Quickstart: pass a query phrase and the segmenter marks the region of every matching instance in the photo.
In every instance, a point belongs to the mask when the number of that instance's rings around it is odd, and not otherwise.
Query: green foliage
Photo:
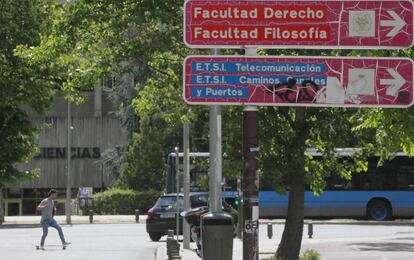
[[[39,0],[20,0],[16,1],[10,0],[5,0],[0,2],[0,21],[2,25],[0,29],[0,37],[2,40],[0,43],[0,104],[17,106],[22,105],[28,105],[40,112],[44,111],[50,104],[53,93],[49,83],[33,75],[21,58],[15,55],[15,51],[16,47],[22,44],[32,46],[39,44],[40,40],[38,33],[47,22],[47,18],[44,13],[46,10],[43,5],[47,1]]]
[[[115,188],[99,193],[94,194],[93,207],[95,213],[102,215],[128,215],[135,214],[135,210],[139,209],[142,215],[144,213],[150,208],[151,208],[158,198],[161,195],[159,191],[151,190],[143,192],[137,192],[132,190],[126,189],[120,189]]]
[[[125,161],[118,180],[116,186],[126,188],[142,191],[151,189],[162,190],[164,182],[164,173],[165,169],[164,162],[164,155],[163,148],[161,143],[163,139],[162,134],[159,130],[158,126],[153,124],[148,117],[146,117],[141,119],[141,133],[133,134],[132,143],[126,156]]]
[[[36,176],[36,171],[26,172],[20,172],[15,168],[16,164],[29,159],[36,153],[34,142],[36,135],[36,129],[32,125],[28,118],[24,108],[30,107],[39,112],[45,111],[51,103],[54,92],[49,82],[45,81],[40,77],[34,76],[23,60],[15,54],[16,47],[23,44],[30,46],[36,45],[40,43],[39,33],[49,21],[46,14],[48,0],[5,0],[0,2],[0,39],[2,39],[0,43],[0,186],[7,184],[15,183],[20,180],[29,179]]]
[[[37,150],[34,144],[35,135],[36,131],[27,117],[27,115],[21,109],[14,107],[0,105],[0,182],[0,186],[7,184],[13,184],[20,180],[25,180],[36,176],[37,174],[36,170],[25,172],[18,171],[15,167],[16,164],[29,159],[35,154]]]
[[[311,249],[307,249],[309,250],[306,250],[300,258],[300,260],[320,260],[321,258],[320,254],[316,251]]]
[[[158,148],[161,147],[165,154],[181,142],[181,121],[195,119],[198,133],[193,139],[204,138],[200,145],[206,145],[205,111],[194,110],[182,105],[181,92],[181,83],[182,59],[189,52],[182,46],[182,19],[181,12],[184,1],[158,1],[148,0],[138,1],[126,0],[120,1],[106,0],[98,1],[78,0],[60,7],[52,6],[53,11],[50,15],[53,22],[45,32],[41,33],[39,46],[23,44],[17,48],[16,54],[24,60],[32,76],[44,78],[69,94],[74,101],[82,100],[78,90],[91,89],[104,74],[114,74],[118,80],[129,75],[133,82],[132,87],[128,84],[116,84],[111,99],[117,109],[115,113],[127,127],[131,138],[131,146],[128,150],[127,155],[109,152],[105,159],[115,166],[119,162],[126,162],[119,184],[125,186],[125,181],[139,181],[131,186],[142,188],[142,180],[154,173],[160,182],[160,166],[166,161]],[[137,145],[153,146],[157,149],[152,152],[144,151],[143,147],[137,149]],[[151,127],[140,127],[141,121],[146,117],[151,123]],[[159,131],[161,138],[154,137],[153,130]],[[145,136],[151,136],[150,140],[144,141]],[[142,165],[146,165],[143,170],[138,170]],[[132,137],[132,131],[138,133]]]
[[[318,251],[311,249],[309,249],[305,251],[302,256],[299,257],[299,260],[320,260],[322,259]],[[263,260],[275,260],[279,259],[275,256],[271,257],[261,259]]]

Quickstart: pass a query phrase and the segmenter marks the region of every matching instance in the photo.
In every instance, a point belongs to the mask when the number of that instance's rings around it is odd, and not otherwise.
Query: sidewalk
[[[93,215],[93,223],[100,224],[128,224],[135,223],[135,215]],[[5,221],[0,227],[0,228],[5,227],[15,226],[22,225],[38,225],[40,222],[40,216],[15,216],[11,217],[5,217]],[[89,224],[89,216],[82,216],[72,215],[71,218],[72,224]],[[54,217],[60,224],[65,225],[66,221],[66,216],[59,215]],[[146,220],[147,216],[145,215],[140,215],[139,220],[139,224],[144,224]]]
[[[352,224],[314,224],[313,238],[308,238],[308,226],[304,227],[302,242],[302,254],[308,249],[313,249],[320,253],[322,260],[349,260],[362,259],[366,260],[389,259],[412,260],[414,252],[414,226],[405,226],[385,224],[381,225],[363,224],[356,225],[352,221]],[[280,224],[273,224],[273,236],[270,240],[267,236],[267,226],[262,224],[259,229],[259,260],[266,259],[274,255],[280,241],[284,226]],[[237,238],[233,240],[233,260],[238,260],[243,259],[243,246],[242,241]],[[191,243],[192,250],[183,250],[181,246],[180,254],[183,260],[201,260],[194,251],[196,243]],[[158,248],[157,260],[167,260],[166,243]]]
[[[190,244],[191,249],[183,249],[182,247],[182,243],[180,243],[181,247],[180,248],[180,255],[182,259],[183,260],[199,260],[201,259],[197,254],[195,250],[196,248],[195,242]],[[243,250],[242,241],[238,239],[234,239],[233,242],[233,260],[236,260],[243,259],[242,253]],[[166,245],[161,245],[163,246],[158,247],[156,252],[156,256],[155,260],[166,260],[168,259]]]

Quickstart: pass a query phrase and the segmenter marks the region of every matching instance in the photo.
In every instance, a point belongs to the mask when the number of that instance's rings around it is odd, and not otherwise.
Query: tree
[[[63,90],[75,97],[75,101],[83,99],[79,94],[79,89],[90,89],[94,87],[97,79],[109,74],[115,75],[116,83],[110,97],[117,109],[115,114],[128,129],[132,144],[129,153],[141,152],[133,147],[135,142],[141,143],[143,139],[136,136],[132,138],[134,132],[149,129],[140,127],[141,114],[130,113],[138,110],[133,106],[139,94],[150,81],[157,81],[156,76],[165,73],[163,68],[156,68],[158,59],[169,59],[167,52],[175,53],[173,60],[165,60],[180,67],[182,56],[176,55],[184,50],[181,40],[181,19],[179,14],[185,1],[154,1],[150,0],[138,1],[129,0],[117,1],[108,0],[96,1],[79,0],[55,8],[51,18],[53,22],[47,32],[41,34],[41,41],[38,47],[22,46],[18,49],[18,55],[23,58],[30,67],[33,75],[39,74],[53,82],[60,82]],[[105,161],[117,168],[116,164],[124,161],[124,153],[108,151]],[[168,132],[177,138],[180,132],[175,132],[175,128]],[[175,82],[179,81],[180,75],[170,81]],[[177,144],[175,140],[164,138],[171,143]],[[150,119],[155,118],[156,114],[152,113]],[[157,160],[165,161],[160,156]],[[132,79],[129,83],[124,81],[128,79]],[[177,94],[175,100],[180,100]],[[129,158],[135,157],[128,154]],[[141,156],[136,159],[141,160]],[[121,171],[126,174],[126,170]]]
[[[54,94],[53,87],[48,81],[44,81],[41,77],[33,77],[22,59],[15,55],[15,49],[22,44],[33,46],[41,42],[38,34],[48,22],[47,12],[48,8],[48,1],[38,0],[5,0],[0,2],[0,36],[1,40],[0,45],[0,224],[3,219],[2,196],[5,185],[12,184],[24,179],[36,177],[36,172],[21,172],[16,169],[16,164],[29,159],[35,154],[36,150],[34,143],[36,131],[27,116],[25,108],[29,107],[38,113],[42,113],[49,107]]]
[[[352,160],[338,161],[339,156],[335,151],[335,147],[350,147],[359,146],[359,137],[351,134],[352,126],[349,120],[357,110],[335,109],[289,108],[268,107],[260,111],[260,154],[262,186],[273,189],[281,193],[288,192],[289,197],[286,221],[284,231],[275,256],[279,259],[298,259],[302,240],[304,217],[304,192],[305,186],[309,186],[317,195],[323,191],[324,184],[324,178],[334,172],[339,174],[346,179],[351,179],[351,173],[366,170],[366,164],[363,159],[356,154]],[[322,160],[313,160],[312,156],[306,153],[306,148],[317,148],[323,155]]]
[[[14,184],[20,181],[30,179],[36,176],[36,171],[27,172],[23,172],[16,169],[16,164],[29,159],[35,154],[37,150],[33,141],[35,138],[36,130],[32,125],[24,111],[16,107],[10,106],[0,105],[0,176],[0,224],[3,220],[3,213],[2,202],[3,188],[7,185]]]
[[[123,165],[120,176],[117,181],[117,186],[123,188],[143,191],[148,190],[162,190],[165,182],[164,179],[165,165],[163,161],[164,157],[162,142],[154,142],[154,140],[163,140],[162,132],[158,131],[160,129],[155,120],[151,120],[147,117],[141,118],[141,131],[133,135],[132,143],[126,156],[124,165]]]

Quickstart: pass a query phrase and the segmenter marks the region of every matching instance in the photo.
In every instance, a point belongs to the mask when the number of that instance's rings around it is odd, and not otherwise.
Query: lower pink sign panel
[[[257,56],[253,57],[239,56],[189,56],[184,63],[184,99],[188,104],[221,105],[253,105],[286,106],[330,107],[410,107],[413,103],[413,60],[406,58],[380,58],[294,57],[269,57]]]

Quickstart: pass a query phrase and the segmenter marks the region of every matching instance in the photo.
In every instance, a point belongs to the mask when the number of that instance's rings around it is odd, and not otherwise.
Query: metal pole
[[[209,186],[210,208],[210,212],[222,212],[221,197],[222,168],[222,133],[221,135],[222,127],[222,123],[221,106],[210,106],[210,140],[209,144],[210,156],[210,167]],[[217,49],[212,49],[211,52],[212,55],[219,55],[221,50]]]
[[[259,229],[258,221],[259,217],[258,196],[258,186],[259,182],[258,169],[258,154],[259,150],[258,145],[258,108],[255,106],[246,106],[243,111],[243,150],[244,162],[243,185],[243,213],[244,217],[243,242],[243,260],[258,260],[259,255],[258,234]],[[257,50],[253,48],[249,49],[246,49],[246,55],[257,55]]]
[[[190,160],[189,156],[190,150],[190,131],[189,122],[184,123],[183,136],[183,150],[184,154],[183,155],[183,179],[184,201],[184,211],[190,211],[190,201],[189,197],[190,189]],[[183,245],[184,249],[190,249],[190,227],[184,217],[183,219]]]
[[[175,157],[176,161],[175,165],[176,173],[176,211],[176,240],[179,241],[179,148],[177,147],[175,147]]]
[[[311,240],[313,237],[313,224],[311,220],[308,224],[308,235]]]
[[[272,239],[273,235],[273,225],[270,223],[268,223],[267,226],[267,235],[269,239]]]
[[[3,188],[1,183],[0,185],[0,226],[4,221],[5,217],[4,216],[3,201]]]
[[[238,217],[237,234],[237,238],[242,239],[243,225],[243,207],[241,201],[241,192],[242,194],[241,180],[239,177],[237,180],[237,191],[238,197],[240,200],[238,207],[237,205]]]
[[[67,224],[71,224],[71,127],[72,129],[71,122],[71,104],[69,100],[67,102],[67,176],[66,197],[66,222]]]

